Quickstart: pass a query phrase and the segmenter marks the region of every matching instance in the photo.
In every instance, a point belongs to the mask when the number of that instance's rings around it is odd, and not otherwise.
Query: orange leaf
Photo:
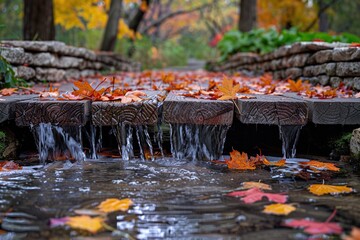
[[[217,99],[220,100],[224,100],[237,99],[236,93],[240,90],[240,86],[239,84],[233,85],[233,80],[229,78],[224,77],[221,86],[218,86],[218,88],[223,94],[223,96]]]
[[[267,165],[268,166],[279,166],[277,167],[284,166],[286,164],[286,160],[284,159],[282,159],[276,162],[271,162],[265,158],[263,160],[263,164]]]
[[[299,92],[304,89],[304,85],[303,87],[302,82],[299,78],[299,80],[295,82],[294,80],[288,80],[289,86],[288,84],[288,88],[291,90],[289,91],[295,92]]]
[[[330,194],[331,194],[349,193],[353,191],[353,189],[346,186],[339,186],[320,184],[313,184],[309,186],[308,190],[312,193],[319,196],[321,195]]]
[[[257,188],[265,190],[272,190],[272,187],[270,185],[258,182],[243,182],[242,184],[242,188],[244,189]]]
[[[103,218],[99,217],[96,217],[92,218],[88,216],[76,216],[74,217],[69,217],[67,222],[65,224],[70,226],[70,227],[83,230],[86,230],[92,233],[97,233],[101,228],[102,230],[102,225],[104,221]]]
[[[225,162],[227,165],[229,169],[248,170],[252,170],[256,169],[256,167],[254,163],[248,159],[248,155],[247,154],[243,152],[240,155],[240,152],[235,150],[234,149],[231,153],[230,151],[230,160],[226,160]]]
[[[16,92],[18,89],[16,88],[5,88],[1,90],[0,91],[0,95],[5,96],[9,96]]]
[[[109,198],[99,204],[97,208],[99,208],[100,211],[107,213],[115,211],[125,211],[129,209],[129,207],[134,203],[128,198],[125,199]]]
[[[354,227],[353,227],[351,232],[350,234],[352,235],[348,236],[346,236],[342,239],[345,240],[360,240],[360,228]]]
[[[290,204],[285,204],[278,203],[274,204],[266,205],[263,211],[263,212],[268,214],[283,215],[287,215],[292,212],[296,210],[296,208]]]
[[[318,170],[325,170],[334,171],[338,171],[341,169],[337,167],[332,163],[326,163],[314,160],[311,160],[307,162],[300,162],[300,165],[305,166],[307,166],[312,167]]]
[[[2,161],[4,162],[0,162],[0,171],[5,171],[16,170],[20,170],[23,168],[20,165],[12,161]]]

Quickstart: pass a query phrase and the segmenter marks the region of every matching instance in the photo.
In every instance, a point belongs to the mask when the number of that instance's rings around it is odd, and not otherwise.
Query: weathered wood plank
[[[15,116],[14,111],[14,105],[15,103],[23,100],[28,100],[37,97],[37,95],[13,95],[11,96],[6,96],[0,97],[0,123],[4,122],[5,121],[14,119]]]
[[[216,125],[231,125],[233,120],[233,112],[234,106],[232,102],[230,101],[205,100],[186,97],[181,96],[177,95],[175,91],[169,93],[164,102],[163,107],[163,116],[164,122],[169,123],[191,124]]]
[[[316,124],[360,124],[360,98],[337,98],[329,99],[303,98],[293,93],[288,93],[287,96],[291,96],[295,99],[299,99],[307,102],[309,109],[309,120]]]
[[[118,102],[92,102],[92,123],[97,126],[108,126],[117,125],[120,123],[125,123],[131,125],[135,125],[156,124],[158,119],[158,95],[162,92],[158,91],[146,91],[147,95],[146,100],[139,102],[135,102],[126,104]]]
[[[15,121],[18,126],[22,126],[37,125],[41,123],[49,123],[61,125],[66,126],[81,126],[85,125],[89,117],[90,113],[90,102],[85,100],[81,101],[63,101],[45,100],[35,99],[15,103]]]
[[[306,102],[301,100],[294,99],[283,96],[261,95],[251,95],[257,98],[247,99],[238,99],[237,102],[240,112],[237,117],[242,123],[251,124],[264,124],[287,125],[306,125],[308,118],[308,108]]]

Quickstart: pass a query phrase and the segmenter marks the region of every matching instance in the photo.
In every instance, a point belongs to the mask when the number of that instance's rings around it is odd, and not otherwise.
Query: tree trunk
[[[24,6],[23,29],[23,36],[24,40],[55,40],[54,12],[53,14],[53,0],[24,0]]]
[[[257,17],[257,13],[256,9],[257,1],[255,0],[240,0],[239,8],[240,15],[238,27],[240,31],[245,32],[247,32],[251,30],[256,27]]]
[[[108,18],[100,49],[103,51],[114,51],[116,43],[119,21],[121,16],[122,6],[122,0],[111,0],[110,9],[108,14]]]
[[[326,12],[327,11],[319,11],[319,17],[318,15],[319,21],[319,31],[322,32],[327,32],[329,28],[329,25],[328,16]],[[320,9],[324,9],[326,6],[326,2],[325,4],[324,0],[319,0],[319,7]]]

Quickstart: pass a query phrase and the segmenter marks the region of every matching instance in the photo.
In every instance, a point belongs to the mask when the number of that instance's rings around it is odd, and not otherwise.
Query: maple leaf
[[[265,206],[263,212],[268,214],[283,215],[287,215],[292,212],[296,210],[296,209],[293,205],[289,204],[285,204],[277,203],[276,204],[272,204],[268,205]]]
[[[128,198],[125,199],[109,198],[99,204],[97,208],[101,211],[107,213],[115,211],[125,211],[129,209],[129,207],[134,203]]]
[[[20,165],[12,161],[2,161],[4,162],[0,162],[0,171],[5,171],[16,170],[20,170],[23,168]]]
[[[349,193],[353,191],[353,189],[346,186],[324,185],[326,184],[313,184],[309,186],[308,190],[312,193],[319,196],[321,195],[330,194],[336,194],[345,193]]]
[[[235,191],[228,194],[227,195],[227,196],[238,197],[242,197],[241,200],[245,202],[244,203],[248,204],[253,203],[259,201],[261,201],[263,197],[265,197],[270,201],[280,203],[285,203],[287,200],[287,195],[270,193],[265,193],[259,189],[257,188],[251,188],[251,189],[243,191]]]
[[[262,160],[264,165],[271,166],[275,166],[280,167],[285,165],[286,164],[286,160],[285,159],[281,159],[281,160],[275,162],[271,162],[265,158]]]
[[[245,189],[256,188],[266,190],[272,190],[272,187],[270,185],[259,182],[243,182],[242,184],[242,188]]]
[[[224,77],[222,81],[222,85],[220,86],[218,86],[218,88],[223,94],[223,96],[217,99],[220,100],[226,100],[237,99],[236,93],[240,90],[240,86],[239,84],[233,85],[233,80],[229,78],[225,77]]]
[[[16,88],[5,88],[0,90],[0,95],[5,96],[9,96],[15,93],[18,89]]]
[[[40,92],[40,98],[53,97],[59,97],[59,92],[58,88],[52,88],[52,87],[51,83],[48,91],[46,91]]]
[[[68,221],[65,224],[73,228],[84,230],[86,230],[92,233],[96,233],[100,230],[101,230],[103,225],[104,219],[100,217],[94,217],[94,218],[87,216],[75,216],[73,217],[68,217]]]
[[[304,219],[298,219],[300,220],[293,219],[289,219],[291,220],[287,220],[284,224],[284,226],[295,228],[303,228],[306,233],[314,235],[317,234],[341,234],[343,230],[341,226],[337,223],[329,222],[317,222],[312,220]]]
[[[288,88],[291,90],[289,91],[295,92],[299,92],[303,90],[304,88],[303,84],[302,86],[302,82],[299,78],[299,80],[295,82],[294,80],[289,79],[288,82],[289,83]]]
[[[335,164],[331,163],[327,163],[319,161],[313,160],[311,160],[307,162],[300,162],[299,164],[302,166],[308,166],[314,168],[318,170],[323,170],[336,171],[340,171],[340,168],[336,167]]]
[[[238,152],[240,151],[234,150],[231,152],[230,153],[230,160],[225,160],[225,162],[227,165],[229,169],[246,170],[252,170],[256,169],[256,168],[255,164],[251,161],[249,159],[247,154],[243,152],[242,153]]]

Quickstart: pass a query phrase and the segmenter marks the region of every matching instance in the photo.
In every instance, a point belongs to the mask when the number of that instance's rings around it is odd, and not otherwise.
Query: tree
[[[257,23],[257,0],[241,0],[239,4],[239,9],[240,15],[238,27],[240,31],[245,32],[247,32],[251,30],[256,27]]]
[[[111,3],[108,15],[108,18],[100,49],[103,51],[113,51],[115,47],[116,43],[117,35],[118,31],[119,21],[121,17],[122,5],[122,0],[111,0]]]
[[[23,29],[23,38],[26,40],[55,40],[54,12],[53,14],[53,0],[24,0],[24,6]]]

